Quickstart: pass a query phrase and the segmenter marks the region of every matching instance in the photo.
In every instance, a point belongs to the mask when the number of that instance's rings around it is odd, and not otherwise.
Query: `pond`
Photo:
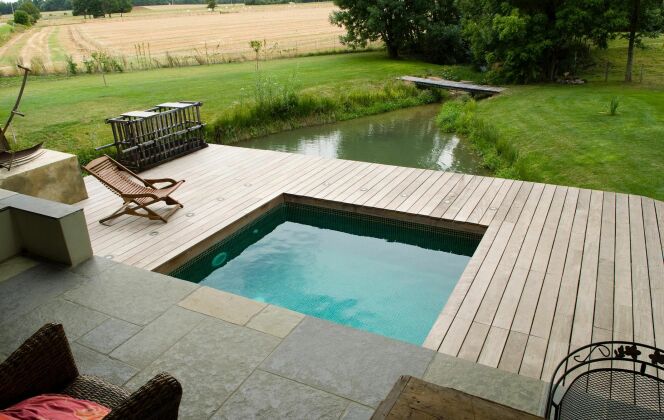
[[[331,124],[308,127],[279,133],[238,143],[237,146],[288,152],[326,157],[436,170],[443,170],[482,175],[489,173],[483,166],[481,158],[466,141],[453,134],[442,133],[437,126],[435,120],[440,104],[415,107]]]

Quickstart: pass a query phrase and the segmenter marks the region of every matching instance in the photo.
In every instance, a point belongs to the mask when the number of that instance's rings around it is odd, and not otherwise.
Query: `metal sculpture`
[[[0,128],[0,167],[5,168],[10,171],[12,167],[26,163],[36,158],[44,151],[41,151],[43,143],[38,144],[22,150],[12,151],[7,137],[7,133],[11,123],[15,115],[26,116],[18,110],[26,85],[28,76],[31,70],[25,66],[17,65],[23,72],[23,76],[21,86],[15,103],[4,126]]]

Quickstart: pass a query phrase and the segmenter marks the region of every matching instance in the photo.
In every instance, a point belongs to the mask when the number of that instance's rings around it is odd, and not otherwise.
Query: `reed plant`
[[[208,128],[208,140],[214,143],[229,144],[254,137],[305,126],[355,118],[407,107],[432,103],[440,101],[443,96],[439,91],[425,90],[396,81],[392,81],[327,92],[300,90],[296,77],[292,76],[283,83],[265,75],[258,75],[251,99],[243,99],[224,111]]]

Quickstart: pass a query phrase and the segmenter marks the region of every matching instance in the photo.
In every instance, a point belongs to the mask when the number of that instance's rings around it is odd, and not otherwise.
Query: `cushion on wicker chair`
[[[18,403],[4,410],[0,410],[0,420],[28,420],[39,419],[62,420],[99,420],[106,416],[111,410],[107,407],[91,401],[83,400],[70,397],[65,395],[55,394],[44,394],[32,397]]]

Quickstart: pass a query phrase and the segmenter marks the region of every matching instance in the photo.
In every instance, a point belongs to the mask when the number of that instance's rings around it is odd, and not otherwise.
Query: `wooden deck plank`
[[[623,340],[630,341],[634,339],[633,327],[632,300],[631,246],[630,239],[630,218],[628,202],[628,196],[624,194],[616,194],[616,220],[615,224],[616,228],[615,241],[615,280],[613,327],[614,340]]]
[[[464,175],[457,173],[452,173],[452,176],[448,179],[446,183],[439,188],[435,193],[431,195],[428,201],[422,206],[418,209],[413,209],[414,212],[425,215],[429,215],[444,198],[458,183],[462,181]]]
[[[659,229],[653,228],[657,225],[655,205],[653,199],[642,198],[644,231],[645,230],[646,249],[648,262],[648,270],[650,282],[653,316],[654,334],[656,346],[661,348],[664,344],[664,261],[662,257],[662,244],[660,240]]]
[[[490,225],[500,210],[505,206],[511,205],[507,199],[506,201],[507,196],[505,187],[510,188],[515,184],[519,183],[521,181],[507,180],[501,188],[498,193],[494,198],[489,207],[485,210],[480,219],[476,223],[483,225]],[[469,222],[475,223],[471,215]]]
[[[509,335],[508,337],[497,368],[510,372],[517,373],[520,371],[521,364],[528,340],[528,335],[515,331],[509,331]]]
[[[508,222],[506,221],[501,224],[490,249],[471,285],[458,311],[451,328],[454,327],[454,323],[474,319],[481,302],[499,263],[514,228],[514,222]],[[520,214],[522,208],[532,188],[532,184],[528,183],[523,183],[521,187],[506,215],[506,220],[511,218],[512,214]],[[454,355],[458,352],[463,342],[452,342],[460,337],[444,337],[441,349],[456,349],[455,353],[444,352]]]
[[[479,182],[480,178],[473,175],[463,175],[462,179],[441,201],[430,213],[430,217],[444,218],[443,216],[447,210],[449,208],[456,202],[460,201],[464,203],[470,193],[470,190],[474,190]]]
[[[465,338],[464,339],[458,354],[458,357],[469,361],[476,362],[484,345],[485,340],[489,332],[490,326],[486,324],[477,322],[472,322],[471,326]]]
[[[573,316],[572,332],[570,342],[570,351],[585,345],[591,343],[592,339],[597,283],[597,274],[598,270],[602,220],[603,195],[602,191],[591,191],[590,203],[581,265],[581,269],[576,297],[576,305]]]
[[[599,255],[597,279],[597,288],[595,296],[595,311],[594,315],[593,326],[608,331],[612,334],[613,328],[613,313],[615,258],[615,231],[616,227],[615,218],[615,193],[604,192],[603,197],[604,201],[603,203]]]
[[[343,199],[344,202],[353,203],[357,203],[360,197],[364,196],[381,182],[384,182],[384,180],[389,178],[393,173],[397,173],[399,168],[385,165],[381,165],[381,170],[377,173],[370,179],[361,184],[358,188]]]
[[[136,246],[138,238],[142,238],[154,231],[167,235],[178,230],[182,226],[187,226],[191,221],[185,215],[189,212],[198,212],[201,216],[206,213],[211,206],[223,206],[225,202],[220,202],[216,199],[227,197],[233,197],[238,188],[242,188],[242,181],[235,178],[225,178],[219,180],[219,184],[215,184],[213,193],[202,185],[200,189],[186,190],[176,197],[188,203],[192,203],[174,215],[167,225],[153,223],[145,218],[126,217],[114,224],[112,229],[102,225],[95,225],[101,229],[105,229],[109,232],[101,239],[95,240],[95,245],[106,253],[114,255],[118,255],[125,252],[128,247]],[[146,241],[157,241],[162,239],[153,236]],[[107,252],[110,248],[114,252]],[[128,235],[126,231],[132,231]]]
[[[571,235],[568,247],[557,301],[542,374],[542,378],[551,376],[555,367],[569,351],[570,339],[582,262],[586,229],[588,218],[591,192],[587,190],[580,190],[571,231]]]
[[[393,194],[387,196],[376,204],[376,207],[387,209],[394,210],[409,197],[422,184],[434,174],[434,171],[422,171],[408,184],[403,184],[401,191],[395,191],[396,196]]]
[[[453,175],[449,172],[434,171],[436,172],[424,182],[407,198],[394,210],[404,212],[410,212],[410,209],[417,203],[424,199],[432,188],[439,182],[443,182]]]
[[[473,199],[473,196],[478,196],[477,201],[482,193],[477,191],[483,184],[482,184],[487,178],[475,176],[465,189],[461,192],[457,198],[447,209],[441,217],[445,219],[455,220],[457,215],[466,204]],[[485,184],[487,188],[490,183],[489,182]]]
[[[162,261],[179,254],[224,227],[238,216],[241,217],[250,211],[259,206],[262,201],[261,192],[268,191],[271,187],[271,183],[280,180],[280,176],[274,176],[269,172],[262,174],[261,182],[239,184],[230,190],[229,194],[237,198],[224,200],[220,203],[210,199],[210,204],[194,212],[195,218],[191,217],[184,232],[172,237],[152,240],[151,247],[145,247],[141,250],[142,256],[138,254],[126,259],[127,263],[143,266],[154,264],[158,261]],[[281,177],[288,177],[285,172]],[[209,217],[213,213],[213,218]]]
[[[467,266],[448,299],[441,313],[435,322],[423,345],[426,347],[446,353],[453,354],[445,350],[448,348],[454,348],[458,343],[450,343],[450,347],[443,347],[443,341],[447,334],[450,327],[469,291],[479,271],[484,264],[485,260],[493,246],[494,241],[500,231],[501,226],[499,222],[504,220],[509,208],[507,204],[496,215],[496,222],[488,228],[475,252],[474,256],[469,262]],[[514,201],[522,186],[522,182],[515,182],[510,185],[509,191],[505,197],[505,203],[511,203]]]
[[[500,183],[498,178],[483,178],[480,184],[473,194],[453,218],[457,221],[466,222],[481,200],[487,193],[487,192],[492,185],[498,190]]]
[[[146,177],[174,177],[188,180],[175,196],[186,205],[167,225],[130,217],[119,219],[111,226],[99,225],[96,220],[120,205],[119,199],[90,176],[84,180],[91,197],[77,204],[84,212],[96,255],[112,255],[114,260],[153,270],[264,205],[285,193],[383,209],[486,227],[483,238],[449,297],[440,297],[446,302],[423,345],[428,348],[526,376],[547,379],[552,367],[570,348],[605,338],[636,340],[662,345],[664,337],[664,255],[664,203],[644,197],[445,172],[225,146],[212,146],[145,172]]]
[[[566,195],[554,240],[552,251],[547,263],[542,288],[530,329],[528,344],[524,353],[524,361],[528,361],[525,367],[522,365],[520,372],[524,371],[526,376],[530,376],[540,378],[546,354],[547,347],[553,321],[563,273],[563,268],[571,236],[572,226],[579,194],[579,190],[575,188],[569,188]],[[536,341],[533,336],[542,339]]]
[[[566,197],[567,189],[563,187],[556,187],[536,248],[533,258],[529,267],[525,267],[517,262],[517,266],[521,268],[528,268],[529,272],[525,285],[512,322],[511,329],[527,335],[530,334],[532,324],[541,293],[549,259],[552,251],[555,238]]]
[[[506,329],[510,329],[529,274],[530,266],[533,260],[551,202],[556,188],[550,185],[544,185],[541,195],[532,198],[537,200],[536,207],[530,219],[521,221],[525,224],[526,232],[524,236],[510,275],[509,280],[503,287],[503,292],[494,311],[495,315],[490,313],[486,315],[492,316],[492,325]],[[494,309],[485,306],[485,310]]]
[[[492,183],[473,210],[464,221],[470,223],[478,223],[486,211],[491,205],[495,198],[509,190],[512,180],[510,180],[499,178],[493,178]]]
[[[189,206],[179,212],[166,225],[161,225],[155,230],[155,226],[146,219],[125,218],[137,225],[132,228],[132,234],[107,238],[99,243],[103,252],[117,256],[131,252],[131,249],[145,249],[139,252],[147,252],[145,245],[149,243],[163,245],[162,252],[166,250],[166,244],[177,241],[171,237],[166,240],[162,237],[186,227],[189,234],[195,231],[197,226],[207,222],[209,214],[213,213],[225,208],[238,200],[242,200],[245,196],[244,191],[251,188],[243,179],[234,178],[227,183],[221,183],[223,201],[218,201],[219,197],[215,194],[217,186],[211,190],[198,190],[195,196],[191,194],[183,195],[181,199],[196,200],[197,206]],[[293,160],[282,166],[290,168],[296,165],[306,164],[306,161],[298,160]],[[271,173],[267,172],[254,178],[255,182],[260,182],[269,177]],[[161,234],[151,237],[149,233],[157,231]],[[139,258],[132,258],[125,261],[130,264]],[[193,213],[197,217],[194,219],[185,215]],[[136,239],[149,236],[141,243]],[[117,232],[122,232],[119,227]],[[284,162],[279,159],[279,163]]]
[[[660,201],[655,201],[655,209],[657,218],[657,222],[660,238],[660,242],[662,245],[662,257],[664,260],[664,202]],[[654,226],[650,226],[650,228],[654,228]]]
[[[634,340],[642,343],[654,345],[653,316],[651,301],[650,286],[644,227],[643,222],[643,214],[640,197],[630,195],[628,201],[629,205],[630,223],[631,262],[633,301],[639,303],[633,305],[634,329]]]

